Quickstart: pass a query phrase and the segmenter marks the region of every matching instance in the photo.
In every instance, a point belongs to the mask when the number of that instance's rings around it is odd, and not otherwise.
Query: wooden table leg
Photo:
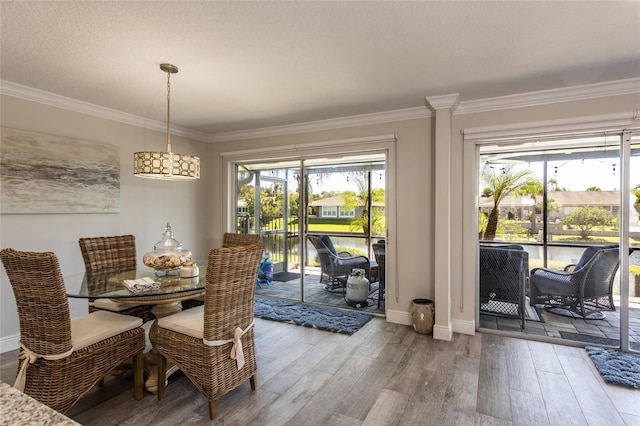
[[[148,377],[145,383],[145,387],[151,394],[157,394],[158,386],[158,375],[157,360],[158,354],[154,347],[154,342],[150,337],[152,348],[150,351],[145,354],[145,370],[147,371]],[[182,309],[181,301],[158,304],[152,308],[152,312],[157,318],[152,327],[157,327],[157,319],[176,313],[180,312]],[[169,377],[174,373],[180,369],[172,363],[167,360],[167,366],[166,375],[164,379],[166,383]]]

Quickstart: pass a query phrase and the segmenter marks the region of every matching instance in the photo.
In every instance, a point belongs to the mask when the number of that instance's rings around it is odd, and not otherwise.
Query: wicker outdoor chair
[[[597,247],[588,247],[576,265],[570,265],[562,271],[543,268],[535,268],[531,270],[530,283],[530,304],[544,304],[546,308],[557,314],[587,319],[603,319],[605,316],[602,310],[616,310],[612,295],[614,279],[619,266],[619,248],[615,246]]]
[[[99,286],[104,280],[103,275],[136,270],[137,262],[135,239],[133,235],[80,238],[79,245],[85,265],[88,286]],[[89,299],[89,313],[98,310],[106,310],[139,317],[145,322],[155,319],[151,311],[153,305],[135,305],[116,302],[110,299]],[[135,280],[135,275],[130,278]]]
[[[309,235],[308,237],[317,251],[321,266],[321,275],[320,282],[325,284],[325,290],[333,290],[339,288],[345,288],[348,277],[354,268],[364,269],[367,277],[369,277],[370,269],[370,260],[365,256],[354,256],[347,252],[337,252],[329,236],[325,235]]]
[[[386,245],[384,241],[378,243],[372,244],[374,255],[379,268],[378,273],[378,301],[377,303],[379,309],[380,307],[381,300],[384,300],[385,296],[386,288]]]
[[[221,396],[250,379],[251,388],[255,390],[257,366],[253,325],[255,283],[261,258],[264,251],[264,244],[213,249],[209,251],[204,305],[159,319],[151,330],[151,338],[158,353],[158,373],[161,378],[165,373],[167,359],[174,363],[193,383],[209,402],[209,413],[212,420],[217,416],[217,399]],[[163,399],[165,391],[165,381],[158,380],[158,399]]]
[[[480,246],[479,253],[479,275],[480,313],[519,318],[522,330],[525,326],[525,303],[526,283],[528,275],[528,254],[521,245],[504,245],[500,246]]]
[[[143,352],[145,348],[145,332],[140,318],[104,311],[97,311],[75,319],[70,319],[69,307],[59,263],[55,254],[50,252],[24,252],[11,249],[0,250],[1,259],[14,292],[20,325],[20,348],[17,378],[14,386],[44,404],[64,414],[97,384],[124,361],[134,357],[134,396],[137,401],[143,397]]]

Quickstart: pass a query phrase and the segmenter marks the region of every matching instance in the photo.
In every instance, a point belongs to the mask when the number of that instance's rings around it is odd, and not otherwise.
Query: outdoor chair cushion
[[[581,268],[588,263],[591,258],[601,249],[616,248],[619,246],[617,245],[608,245],[604,246],[590,246],[585,249],[579,260],[575,265],[573,269],[577,270]]]
[[[338,254],[333,243],[331,239],[328,235],[318,235],[321,240],[329,250],[329,251],[335,255],[339,255]]]

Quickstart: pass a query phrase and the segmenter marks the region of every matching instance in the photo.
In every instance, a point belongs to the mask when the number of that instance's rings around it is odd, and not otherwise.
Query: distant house
[[[245,201],[240,199],[237,202],[237,215],[240,216],[245,216],[249,215],[249,210],[247,205]]]
[[[319,218],[333,218],[337,219],[344,218],[355,218],[361,216],[364,206],[364,202],[354,208],[347,208],[345,201],[342,195],[338,195],[314,201],[309,204],[313,209],[314,214]],[[372,207],[379,210],[382,214],[384,211],[384,203],[374,202]]]
[[[584,206],[600,207],[606,210],[615,217],[619,214],[619,209],[620,191],[556,191],[548,193],[548,198],[557,209],[549,211],[548,215],[551,221],[560,220],[569,214],[573,208]],[[517,219],[523,219],[528,218],[533,209],[533,201],[530,197],[520,196],[506,196],[500,204],[500,217],[507,217],[510,213]],[[481,212],[488,214],[493,206],[493,201],[492,197],[480,197],[479,202],[479,207]],[[542,196],[537,196],[538,203],[542,201]]]

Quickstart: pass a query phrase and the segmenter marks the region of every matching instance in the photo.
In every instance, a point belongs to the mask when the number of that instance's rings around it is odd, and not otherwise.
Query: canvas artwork
[[[0,214],[57,213],[114,213],[120,211],[120,161],[119,146],[2,127],[1,131],[0,158]]]

